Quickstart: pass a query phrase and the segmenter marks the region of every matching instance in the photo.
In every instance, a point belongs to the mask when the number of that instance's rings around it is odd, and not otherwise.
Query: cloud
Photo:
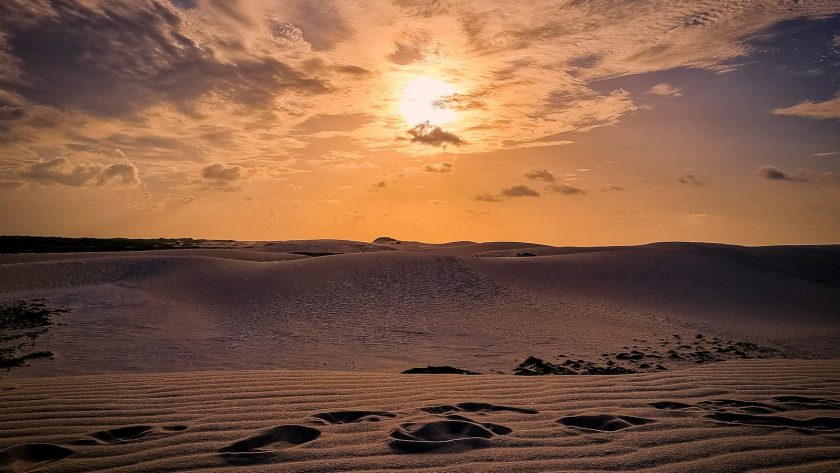
[[[836,95],[834,98],[821,102],[804,101],[790,107],[773,109],[772,113],[775,115],[792,116],[817,119],[840,119],[840,95]]]
[[[294,130],[296,133],[309,134],[327,131],[343,132],[355,130],[372,122],[375,118],[370,115],[365,113],[357,113],[353,114],[325,114],[312,116],[296,126]]]
[[[452,133],[444,131],[440,127],[432,125],[428,122],[418,124],[407,131],[413,137],[409,139],[411,142],[424,144],[439,147],[451,144],[458,146],[464,143],[462,139]]]
[[[429,164],[424,167],[424,170],[428,172],[439,173],[449,173],[453,172],[453,164],[444,162],[442,163],[435,163]]]
[[[407,65],[422,60],[424,55],[422,49],[412,44],[398,43],[395,44],[396,48],[394,52],[388,56],[391,62],[400,65]]]
[[[377,191],[386,188],[388,184],[387,181],[383,180],[377,182],[372,185],[371,190],[372,191]]]
[[[759,168],[757,172],[758,176],[771,180],[783,181],[802,182],[809,180],[804,174],[794,175],[788,174],[771,165],[766,165]]]
[[[610,186],[600,189],[601,192],[622,191],[627,191],[627,189],[623,187],[619,186]]]
[[[533,169],[525,173],[525,177],[531,180],[542,180],[548,182],[554,182],[556,179],[555,175],[550,171],[544,168],[536,168],[538,169]]]
[[[26,181],[14,180],[0,179],[0,190],[12,189],[16,189],[21,188],[26,186]]]
[[[691,174],[686,174],[681,177],[677,178],[677,181],[682,184],[691,185],[696,185],[698,186],[707,184],[711,179],[707,176],[698,176]]]
[[[14,74],[0,76],[0,86],[34,103],[66,109],[82,110],[101,116],[126,116],[159,103],[169,103],[189,110],[198,99],[215,93],[223,95],[228,102],[254,106],[265,104],[282,91],[293,90],[310,93],[326,92],[328,88],[322,81],[307,76],[287,64],[267,55],[225,59],[219,57],[213,48],[205,47],[189,36],[188,26],[176,12],[157,2],[107,2],[97,6],[75,1],[49,2],[8,0],[0,3],[0,27],[6,52],[16,60]]]
[[[566,195],[582,195],[587,193],[587,190],[574,187],[567,184],[553,184],[546,186],[545,191],[553,193],[558,193]]]
[[[132,185],[137,184],[139,180],[136,167],[131,163],[119,163],[106,166],[94,163],[85,163],[73,164],[67,157],[57,157],[50,159],[40,159],[23,167],[19,174],[21,178],[45,184],[50,184],[54,183],[77,187],[89,185],[95,185],[99,186],[107,184]]]
[[[137,170],[133,164],[129,163],[118,163],[107,166],[103,169],[100,174],[97,181],[97,185],[101,185],[107,183],[118,183],[124,185],[131,185],[139,182]]]
[[[245,178],[242,166],[231,166],[224,163],[216,163],[203,168],[201,172],[201,179],[193,182],[198,184],[200,190],[209,191],[213,191],[234,192],[243,189],[238,183]]]
[[[682,96],[682,88],[678,88],[666,83],[660,83],[653,86],[649,89],[647,93],[651,95],[666,96],[670,96],[677,97]]]
[[[840,152],[836,151],[831,151],[833,152],[822,152],[814,153],[810,156],[817,157],[827,157],[834,156],[840,154]]]
[[[213,164],[206,167],[202,170],[202,177],[207,179],[226,181],[233,181],[241,179],[241,166],[228,166],[225,164],[220,163],[216,164]]]
[[[786,173],[771,165],[766,165],[759,168],[757,172],[758,176],[771,180],[797,182],[804,182],[821,180],[834,181],[840,179],[840,174],[831,171],[823,172],[818,172],[807,170],[801,170],[794,174]]]
[[[788,179],[788,175],[771,165],[766,165],[758,168],[757,175],[762,177],[773,180],[783,180]]]
[[[508,197],[539,197],[541,193],[525,185],[518,185],[512,187],[506,188],[501,191],[501,194]]]
[[[501,198],[495,195],[487,193],[483,193],[481,194],[477,194],[472,198],[477,201],[488,202],[501,202],[502,200]]]

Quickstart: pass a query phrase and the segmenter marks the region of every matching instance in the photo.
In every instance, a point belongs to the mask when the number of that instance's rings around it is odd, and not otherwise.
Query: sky
[[[381,236],[434,242],[514,240],[563,245],[635,244],[659,241],[709,241],[750,245],[840,243],[840,1],[664,1],[250,0],[5,0],[0,3],[0,234],[123,237],[185,237],[249,240],[329,238],[368,240]]]

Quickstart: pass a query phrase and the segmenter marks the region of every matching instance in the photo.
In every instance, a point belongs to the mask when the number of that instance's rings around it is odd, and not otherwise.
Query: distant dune
[[[0,383],[0,472],[317,471],[536,472],[574,471],[837,472],[840,459],[840,246],[745,247],[696,243],[662,243],[629,247],[572,248],[512,242],[430,244],[383,238],[371,243],[337,240],[226,243],[223,247],[114,251],[0,254],[0,366],[7,370]]]
[[[0,256],[0,295],[6,301],[41,298],[70,309],[35,348],[55,353],[54,359],[33,361],[29,367],[11,372],[14,377],[120,371],[171,371],[201,369],[295,368],[396,372],[428,365],[449,365],[470,371],[508,373],[530,355],[552,362],[568,359],[600,363],[631,350],[664,357],[671,348],[662,343],[676,335],[692,340],[697,334],[731,343],[748,342],[778,350],[786,356],[840,357],[840,246],[745,247],[692,243],[665,243],[630,247],[562,248],[518,242],[428,244],[387,239],[374,243],[334,240],[294,241],[242,244],[232,248],[173,249],[136,252],[9,254]],[[638,364],[671,368],[690,366],[694,358],[682,357],[664,361],[654,358],[621,364],[638,371]]]

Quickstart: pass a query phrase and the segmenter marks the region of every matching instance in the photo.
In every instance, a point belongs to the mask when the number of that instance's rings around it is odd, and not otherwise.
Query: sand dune
[[[840,468],[840,365],[837,361],[743,360],[667,372],[617,376],[528,377],[500,376],[423,376],[317,371],[254,371],[82,376],[0,381],[0,471],[78,472],[221,471],[428,471],[525,472],[592,471],[722,472],[741,471],[829,472]]]
[[[319,471],[538,472],[572,471],[825,472],[840,470],[840,360],[840,253],[839,246],[747,248],[723,245],[672,243],[632,247],[560,248],[521,242],[429,244],[382,239],[373,243],[327,240],[236,244],[232,247],[130,252],[0,255],[0,304],[38,312],[38,319],[9,318],[11,340],[22,341],[0,385],[0,472]]]
[[[729,352],[742,352],[734,343],[747,342],[778,350],[780,356],[840,356],[840,284],[838,247],[784,247],[752,248],[699,244],[663,244],[628,247],[571,249],[540,246],[528,243],[373,244],[335,240],[254,243],[252,248],[176,250],[141,252],[6,256],[0,267],[0,298],[8,301],[41,298],[70,309],[32,349],[54,353],[53,359],[33,360],[26,369],[12,370],[12,377],[116,372],[294,368],[399,372],[415,367],[448,365],[482,373],[510,373],[529,355],[582,372],[589,363],[605,368],[607,360],[637,372],[661,366],[672,370],[715,359],[730,359]],[[557,254],[534,257],[491,257],[494,252],[522,250]]]

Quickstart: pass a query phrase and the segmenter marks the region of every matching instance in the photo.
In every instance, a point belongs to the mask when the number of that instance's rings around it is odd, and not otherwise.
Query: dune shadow
[[[840,430],[840,418],[828,417],[819,417],[802,420],[780,416],[766,416],[725,412],[714,412],[704,416],[715,421],[730,424],[752,425],[782,428],[789,428],[822,431],[836,431]]]
[[[313,441],[321,435],[321,431],[315,428],[299,425],[281,425],[263,431],[255,435],[238,441],[219,450],[220,456],[229,463],[242,465],[264,463],[270,462],[275,460],[279,451]]]
[[[422,407],[420,410],[432,414],[448,414],[456,412],[486,413],[491,412],[511,412],[523,414],[537,414],[539,411],[532,409],[495,405],[487,403],[471,402],[464,402],[453,405],[446,405]]]
[[[628,416],[605,414],[599,414],[595,415],[591,415],[569,416],[559,419],[558,422],[564,425],[581,429],[595,431],[608,432],[621,430],[640,425],[652,423],[657,421],[650,419]]]
[[[442,420],[425,423],[410,423],[404,424],[392,432],[389,446],[395,451],[402,453],[445,452],[456,452],[489,446],[492,438],[496,435],[507,435],[512,431],[510,428],[496,424],[481,424],[473,422],[470,419],[458,416],[453,416],[446,420]]]
[[[0,466],[2,471],[25,471],[49,463],[61,460],[75,453],[75,451],[61,446],[48,443],[29,443],[10,447],[0,450]]]
[[[331,412],[317,413],[312,416],[317,422],[329,424],[344,424],[362,422],[377,422],[384,418],[395,418],[396,414],[384,411],[335,411]]]

